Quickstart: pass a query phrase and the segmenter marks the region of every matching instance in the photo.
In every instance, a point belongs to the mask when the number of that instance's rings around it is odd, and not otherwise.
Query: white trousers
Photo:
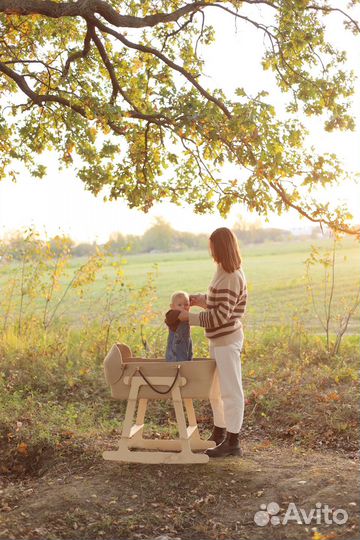
[[[235,433],[239,433],[243,422],[244,410],[244,395],[242,385],[241,360],[240,355],[243,343],[243,336],[240,340],[232,344],[224,346],[215,346],[210,342],[210,357],[216,360],[216,368],[212,385],[210,392],[210,401],[213,413],[214,423],[215,426],[225,428],[228,432]]]

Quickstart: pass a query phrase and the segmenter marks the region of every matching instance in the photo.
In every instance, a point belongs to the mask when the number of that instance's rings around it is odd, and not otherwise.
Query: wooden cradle
[[[209,399],[210,392],[216,365],[214,360],[204,358],[181,362],[167,362],[163,359],[146,359],[133,357],[130,348],[124,344],[115,344],[109,352],[104,361],[105,379],[111,389],[111,395],[114,399],[127,400],[126,412],[118,450],[103,452],[104,459],[125,462],[150,463],[206,463],[209,459],[206,454],[193,452],[215,447],[215,442],[202,440],[199,433],[192,399]],[[179,433],[179,439],[164,440],[163,439],[143,439],[144,419],[148,400],[172,399]],[[184,411],[184,405],[188,420],[187,426]],[[132,423],[136,412],[135,424]]]

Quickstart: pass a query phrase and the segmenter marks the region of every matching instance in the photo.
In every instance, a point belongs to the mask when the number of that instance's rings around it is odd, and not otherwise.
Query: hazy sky
[[[34,226],[41,231],[45,229],[50,236],[63,232],[70,235],[77,241],[105,241],[112,232],[119,231],[125,234],[141,234],[153,223],[155,216],[163,216],[175,229],[199,232],[208,232],[221,225],[232,226],[237,216],[241,214],[251,221],[257,219],[255,215],[249,216],[240,205],[235,206],[226,221],[216,215],[196,216],[190,208],[182,208],[166,203],[158,204],[147,214],[128,209],[124,202],[104,202],[101,196],[96,198],[85,190],[75,171],[69,169],[58,173],[55,156],[50,155],[48,173],[44,180],[32,180],[25,171],[15,185],[9,179],[0,182],[0,236],[22,227]],[[269,99],[279,103],[280,95],[276,90],[271,72],[263,72],[259,66],[262,50],[262,36],[256,34],[251,27],[247,28],[239,24],[236,33],[233,19],[225,14],[218,13],[210,15],[217,32],[217,43],[206,51],[205,86],[218,86],[231,93],[237,86],[244,86],[250,94],[264,88],[271,92]],[[322,130],[318,120],[311,122],[311,142],[315,144],[319,152],[336,152],[349,171],[360,171],[359,126],[355,132],[326,134]],[[338,46],[348,51],[349,65],[359,72],[360,38],[342,30],[340,25],[333,25],[332,37],[336,36]],[[353,184],[333,189],[328,195],[338,202],[347,202],[358,223],[360,220],[360,187]],[[306,226],[306,222],[298,219],[295,213],[291,212],[281,217],[271,216],[269,225],[283,227]],[[354,102],[353,113],[360,125],[360,86],[358,81]]]

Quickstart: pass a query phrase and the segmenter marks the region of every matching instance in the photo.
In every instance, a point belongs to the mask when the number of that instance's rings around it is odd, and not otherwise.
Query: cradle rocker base
[[[130,387],[126,411],[121,438],[117,450],[104,452],[102,457],[106,460],[125,462],[153,464],[170,463],[179,463],[186,464],[205,463],[209,461],[209,457],[203,453],[197,453],[193,451],[202,451],[215,446],[215,442],[202,440],[199,433],[192,398],[182,398],[180,388],[186,384],[186,378],[178,377],[175,382],[173,378],[162,376],[148,377],[146,382],[139,374],[131,377],[124,377],[124,383]],[[140,387],[149,383],[154,386],[170,387],[168,399],[171,397],[174,407],[180,439],[165,440],[159,439],[143,439],[144,421],[148,399],[144,398],[138,398]],[[188,419],[189,425],[187,427],[184,411],[184,405]],[[137,406],[135,425],[133,421]]]

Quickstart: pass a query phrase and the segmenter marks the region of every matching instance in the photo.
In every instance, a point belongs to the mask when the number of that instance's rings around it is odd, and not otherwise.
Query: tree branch
[[[153,27],[160,23],[165,23],[174,22],[185,15],[195,11],[209,4],[206,2],[195,2],[184,6],[170,13],[158,13],[141,17],[126,15],[121,15],[109,4],[103,0],[79,0],[75,2],[55,2],[51,0],[0,0],[0,12],[8,14],[26,15],[35,14],[43,15],[51,18],[72,17],[80,16],[84,18],[92,16],[96,13],[102,17],[111,24],[118,27],[135,28]]]
[[[0,71],[13,80],[17,85],[30,99],[36,105],[41,106],[45,103],[49,102],[58,103],[73,110],[85,118],[88,118],[86,110],[81,106],[73,103],[69,100],[63,97],[49,94],[39,94],[33,91],[27,83],[24,76],[16,72],[0,61]],[[124,116],[139,119],[149,120],[150,122],[167,124],[165,123],[171,120],[164,117],[161,123],[161,116],[146,115],[136,111],[127,111]],[[118,127],[115,122],[109,121],[108,122],[109,127],[118,135],[124,135],[126,129]]]
[[[110,103],[114,103],[116,99],[118,93],[120,93],[123,98],[133,109],[137,113],[141,114],[140,110],[137,107],[130,99],[126,92],[122,89],[120,85],[116,76],[115,70],[112,64],[106,51],[105,47],[96,33],[94,27],[92,27],[91,34],[91,38],[94,42],[98,50],[104,64],[109,74],[111,81],[113,89],[112,95],[110,99]]]
[[[331,220],[328,220],[322,217],[318,218],[312,215],[304,209],[304,206],[300,206],[296,204],[290,200],[289,196],[282,187],[279,182],[267,179],[269,184],[275,191],[283,202],[287,208],[292,208],[296,210],[299,214],[307,218],[310,222],[317,223],[327,225],[330,229],[334,229],[343,233],[355,236],[359,238],[360,236],[360,228],[358,227],[352,228],[345,225],[338,224],[334,224]]]
[[[40,64],[44,66],[48,71],[51,70],[61,73],[61,70],[43,61],[39,60],[18,59],[15,59],[11,60],[5,61],[2,63],[6,65],[17,64]]]
[[[70,68],[71,63],[80,58],[85,58],[88,54],[90,50],[91,46],[91,32],[93,31],[93,27],[91,25],[87,24],[87,31],[85,36],[83,48],[81,51],[77,51],[71,54],[68,58],[65,64],[62,76],[64,78],[67,76]]]
[[[232,115],[225,105],[218,99],[206,91],[197,81],[195,77],[182,67],[175,63],[158,50],[152,47],[143,45],[129,41],[125,36],[101,23],[98,19],[94,18],[92,21],[99,30],[107,34],[114,36],[126,46],[133,49],[156,56],[170,67],[184,76],[207,100],[212,102],[218,106],[223,111],[226,116],[230,119]]]
[[[331,13],[336,12],[341,13],[344,17],[346,19],[352,24],[353,24],[358,33],[359,31],[360,33],[360,27],[359,22],[354,19],[347,13],[341,9],[330,6],[307,5],[307,6],[303,8],[299,7],[299,9],[307,10],[312,9],[312,10],[321,11],[324,13]]]
[[[29,85],[28,85],[24,76],[16,72],[0,61],[0,71],[16,82],[18,86],[35,104],[40,105],[46,102],[57,102],[61,104],[69,107],[83,116],[86,117],[86,113],[85,109],[77,105],[70,103],[70,101],[60,96],[57,96],[45,94],[38,94],[31,89]]]
[[[125,101],[132,107],[131,116],[134,118],[146,120],[148,122],[162,125],[166,125],[167,123],[171,123],[171,119],[161,114],[150,114],[142,113],[140,109],[135,105],[128,95],[128,94],[120,85],[116,75],[114,67],[110,60],[106,50],[100,39],[97,35],[93,26],[91,32],[91,38],[94,42],[109,74],[113,88],[113,92],[110,100],[110,104],[114,102],[118,93],[122,96]]]

